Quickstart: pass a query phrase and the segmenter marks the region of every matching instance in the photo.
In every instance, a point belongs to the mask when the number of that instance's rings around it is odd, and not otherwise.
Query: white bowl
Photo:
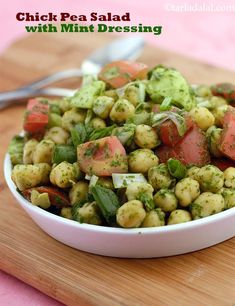
[[[36,224],[48,234],[57,240],[76,249],[96,254],[115,257],[136,258],[148,258],[168,256],[181,254],[198,250],[211,246],[226,240],[235,236],[235,207],[212,216],[190,222],[162,227],[152,228],[142,228],[132,229],[112,228],[108,227],[83,224],[57,216],[33,205],[25,199],[16,191],[16,187],[11,178],[12,165],[8,154],[7,153],[4,163],[4,171],[6,181],[12,193],[22,207],[36,223]]]

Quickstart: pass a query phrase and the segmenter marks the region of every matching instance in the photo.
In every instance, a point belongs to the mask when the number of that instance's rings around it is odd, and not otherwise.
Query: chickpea
[[[203,97],[207,98],[212,96],[211,90],[209,86],[205,85],[200,85],[196,87],[194,91],[195,91],[196,96]]]
[[[61,209],[60,216],[61,216],[67,219],[71,219],[72,221],[72,216],[71,207],[64,207]]]
[[[33,155],[36,147],[38,143],[39,142],[35,139],[30,139],[32,140],[27,141],[24,146],[23,153],[23,163],[26,164],[33,164]]]
[[[198,172],[200,169],[199,167],[193,166],[191,167],[187,170],[186,177],[189,177],[195,180],[198,180]]]
[[[104,92],[104,96],[111,97],[114,101],[114,102],[118,100],[119,97],[116,91],[116,90],[111,89],[109,90],[108,90]]]
[[[177,207],[178,201],[173,191],[166,189],[161,189],[154,195],[153,199],[156,206],[157,207],[158,207],[164,212],[170,212],[174,211]]]
[[[111,120],[117,123],[121,123],[126,121],[129,118],[133,116],[135,112],[135,108],[128,100],[124,99],[121,99],[117,100],[111,110],[110,115]]]
[[[152,149],[156,147],[156,146],[160,144],[157,133],[153,128],[147,125],[143,124],[139,125],[137,125],[135,132],[134,140],[137,145],[141,148],[145,148]]]
[[[94,101],[93,108],[93,112],[98,116],[103,119],[109,118],[108,117],[112,108],[114,104],[114,102],[113,98],[105,96],[100,96]]]
[[[198,107],[193,108],[190,112],[190,114],[192,118],[202,130],[206,130],[215,123],[215,119],[213,115],[207,108],[198,106],[200,107]]]
[[[154,189],[153,188],[150,184],[146,183],[137,182],[133,182],[128,185],[126,189],[126,194],[128,201],[134,200],[139,198],[140,195],[144,193],[145,194],[146,194],[151,198],[153,198],[153,193]]]
[[[60,99],[56,99],[49,101],[49,104],[53,106],[54,105],[58,106],[61,112],[64,113],[69,110],[71,109],[71,107],[70,100],[67,98],[64,98]]]
[[[150,211],[146,213],[146,216],[142,224],[141,223],[141,227],[155,227],[164,226],[165,224],[165,214],[160,208],[156,208],[156,209]]]
[[[188,222],[192,220],[191,214],[188,211],[180,209],[178,209],[173,211],[172,211],[168,219],[167,225],[170,225],[183,223]]]
[[[51,140],[56,144],[66,144],[66,143],[69,138],[69,133],[62,128],[60,127],[53,127],[48,130],[45,135],[44,138],[44,139],[48,140],[47,139]]]
[[[150,168],[148,172],[148,179],[150,183],[156,191],[160,189],[169,188],[173,181],[169,173],[167,166],[165,164],[161,164],[157,166],[155,166]]]
[[[140,88],[135,86],[136,85],[130,85],[125,89],[124,98],[126,99],[130,102],[136,107],[139,103],[143,102],[143,101],[145,94],[145,90],[143,90],[143,99],[141,99],[141,90]]]
[[[212,165],[207,165],[203,167],[198,171],[198,180],[200,184],[201,189],[204,191],[217,192],[223,187],[224,181],[224,175],[222,171],[216,167]]]
[[[39,163],[46,163],[51,164],[53,152],[54,152],[55,143],[51,140],[49,139],[47,140],[43,140],[38,143],[35,148],[35,150],[33,154],[33,162],[34,164]]]
[[[38,206],[44,209],[47,209],[51,206],[50,201],[48,193],[39,193],[38,191],[34,190],[32,190],[30,198],[30,201],[33,205]]]
[[[200,187],[198,181],[188,177],[181,180],[176,184],[175,189],[175,194],[178,199],[181,206],[186,207],[194,201],[200,194]]]
[[[41,184],[48,184],[50,180],[49,179],[49,175],[51,170],[51,166],[49,164],[45,163],[38,163],[40,164],[35,164],[33,165],[37,167],[38,174],[40,175],[41,179]]]
[[[217,108],[221,106],[227,105],[228,103],[224,98],[216,96],[212,96],[210,100],[210,101],[212,108],[216,109]]]
[[[117,212],[116,216],[117,222],[121,227],[128,228],[135,228],[140,227],[146,216],[146,213],[144,209],[143,205],[140,201],[136,200],[132,200],[125,203],[117,210]]]
[[[220,128],[216,128],[215,126],[211,126],[207,131],[206,134],[208,145],[210,152],[213,156],[217,157],[221,157],[222,155],[222,154],[219,148],[220,141],[222,133],[223,130]]]
[[[94,129],[98,129],[105,128],[106,126],[106,124],[104,120],[98,117],[96,117],[92,119],[91,122],[92,125]]]
[[[84,178],[84,173],[81,172],[78,162],[74,162],[73,165],[75,175],[75,179],[78,180]]]
[[[114,187],[112,179],[107,177],[99,177],[99,178],[96,184],[108,189],[114,190]]]
[[[12,173],[12,179],[13,181],[16,185],[18,189],[22,191],[26,189],[34,187],[39,185],[48,183],[49,179],[49,176],[51,168],[48,164],[44,163],[40,164],[30,165],[23,165],[19,164],[14,167]]]
[[[81,207],[74,207],[76,210],[76,212],[72,215],[75,216],[74,220],[80,222],[80,223],[84,223],[96,225],[101,225],[102,223],[99,213],[99,210],[97,205],[96,202],[91,202],[93,203],[86,203]]]
[[[159,161],[158,157],[156,156],[152,150],[148,149],[139,149],[130,153],[128,159],[129,168],[132,173],[142,173],[146,174],[151,167],[156,166],[158,165]]]
[[[50,174],[50,180],[53,185],[57,185],[58,187],[63,188],[71,187],[73,182],[76,180],[75,173],[75,171],[73,165],[65,161],[57,165],[53,168]]]
[[[225,209],[229,209],[230,208],[235,207],[235,189],[232,189],[224,188],[222,192],[223,197],[225,202]]]
[[[80,181],[73,185],[69,192],[69,197],[71,205],[74,205],[80,202],[81,201],[86,200],[89,188],[89,184],[83,181]]]
[[[225,114],[228,110],[230,107],[227,105],[223,105],[218,107],[213,110],[213,113],[215,120],[214,124],[218,127],[222,127],[223,125],[223,119]]]
[[[62,118],[62,128],[63,128],[68,131],[70,131],[76,124],[80,122],[84,122],[86,117],[86,111],[80,109],[74,108],[72,108],[72,109],[65,112]]]
[[[225,186],[231,188],[235,188],[235,169],[234,167],[231,167],[227,168],[224,172],[224,180],[225,178],[224,184]]]
[[[210,192],[204,192],[195,200],[191,207],[191,212],[193,219],[197,219],[205,217],[221,212],[225,207],[225,202],[222,195],[220,194],[214,194]]]

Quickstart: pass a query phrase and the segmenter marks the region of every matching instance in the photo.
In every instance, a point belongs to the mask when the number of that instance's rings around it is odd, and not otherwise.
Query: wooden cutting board
[[[18,205],[8,189],[1,172],[0,185],[1,208],[0,215],[0,268],[54,298],[68,305],[178,305],[209,305],[230,306],[235,305],[235,238],[210,248],[189,254],[167,258],[142,260],[109,258],[93,255],[70,248],[54,240],[41,231]],[[54,71],[66,68],[79,67],[82,60],[93,49],[113,38],[109,36],[81,34],[76,33],[63,35],[50,33],[30,36],[14,43],[0,58],[0,90],[12,89],[37,79]],[[235,73],[210,66],[163,50],[147,47],[140,59],[151,66],[161,63],[178,68],[193,83],[199,82],[208,84],[219,81],[235,81]],[[1,162],[3,160],[10,138],[21,130],[24,105],[16,105],[0,112]],[[71,87],[76,86],[77,80],[65,84]]]

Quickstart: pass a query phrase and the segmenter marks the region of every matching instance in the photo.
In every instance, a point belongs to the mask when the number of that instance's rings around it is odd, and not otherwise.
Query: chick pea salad
[[[82,85],[73,97],[51,100],[39,97],[28,101],[23,124],[24,136],[14,136],[9,145],[9,153],[12,164],[12,179],[21,195],[33,204],[51,213],[82,223],[123,228],[156,227],[187,222],[219,213],[235,206],[235,107],[235,88],[232,84],[224,83],[208,86],[203,85],[191,86],[177,70],[159,65],[150,70],[144,64],[125,61],[108,63],[97,76],[84,76]]]

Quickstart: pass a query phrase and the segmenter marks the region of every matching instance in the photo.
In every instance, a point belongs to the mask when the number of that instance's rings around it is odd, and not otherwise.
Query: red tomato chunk
[[[230,83],[220,83],[211,87],[212,93],[212,94],[216,96],[220,96],[229,101],[235,101],[235,85],[234,85]]]
[[[173,121],[169,120],[163,122],[160,127],[159,130],[159,136],[161,140],[163,143],[164,144],[168,146],[173,147],[178,143],[184,138],[184,136],[180,136],[176,127],[176,126]],[[187,129],[187,131],[191,130],[193,126],[193,122],[190,116],[185,116],[185,120]]]
[[[234,160],[235,160],[235,113],[231,112],[233,111],[228,111],[225,115],[223,121],[223,131],[221,139],[220,148],[221,152],[228,157]]]
[[[77,149],[77,157],[79,165],[82,171],[89,175],[106,176],[110,176],[114,173],[128,173],[128,164],[125,149],[119,140],[116,136],[111,136],[107,137],[93,141],[87,142],[78,146]]]
[[[145,64],[128,61],[115,61],[104,66],[100,73],[99,74],[99,79],[100,79],[107,83],[112,87],[114,88],[118,88],[123,86],[129,82],[130,82],[137,79],[145,79],[147,76],[148,68]]]
[[[163,146],[157,149],[156,153],[159,158],[161,162],[165,163],[169,158],[175,158],[177,159],[186,165],[193,165],[202,166],[210,163],[210,155],[207,147],[207,143],[206,138],[203,132],[195,125],[194,125],[192,129],[188,131],[181,141],[177,143],[174,147]]]
[[[38,133],[43,131],[48,123],[49,118],[48,115],[49,109],[49,105],[44,103],[45,102],[35,99],[31,99],[30,101],[29,99],[27,106],[27,110],[25,114],[24,124],[23,126],[24,130],[30,133]]]

